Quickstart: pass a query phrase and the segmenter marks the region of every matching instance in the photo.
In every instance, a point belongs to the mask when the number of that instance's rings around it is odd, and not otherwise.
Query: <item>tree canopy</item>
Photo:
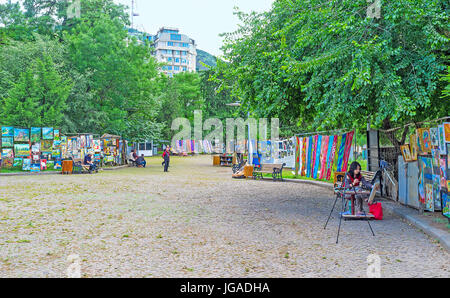
[[[449,2],[441,0],[417,0],[381,1],[381,18],[369,18],[367,11],[370,4],[365,0],[326,1],[322,0],[299,1],[293,0],[277,0],[270,11],[258,14],[237,12],[242,24],[236,32],[224,34],[225,42],[223,47],[226,63],[219,62],[216,79],[223,82],[222,90],[227,90],[237,97],[257,116],[272,117],[278,116],[285,127],[284,132],[290,128],[316,130],[340,128],[365,128],[368,121],[375,127],[386,129],[399,125],[447,115],[450,105],[448,99],[442,99],[442,93],[446,83],[440,78],[447,71],[450,33],[448,14]]]

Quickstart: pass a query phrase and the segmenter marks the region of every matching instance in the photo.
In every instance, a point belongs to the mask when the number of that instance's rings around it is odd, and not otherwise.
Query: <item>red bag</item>
[[[374,215],[376,220],[383,220],[383,213],[382,204],[380,203],[374,203],[376,204],[369,205],[370,210],[369,212]]]

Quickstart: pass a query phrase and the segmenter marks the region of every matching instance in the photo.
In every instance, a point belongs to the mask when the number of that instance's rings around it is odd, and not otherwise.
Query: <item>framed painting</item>
[[[440,154],[442,155],[446,155],[447,153],[446,143],[445,140],[444,125],[439,125],[438,128],[438,139]]]
[[[402,155],[405,162],[411,162],[412,160],[411,152],[410,147],[410,145],[402,145],[401,148]]]
[[[13,137],[2,137],[2,142],[1,144],[2,148],[13,148],[14,144],[14,142]]]
[[[430,128],[430,132],[431,146],[434,147],[438,147],[439,145],[438,132],[438,128],[436,127],[434,128]]]
[[[10,158],[13,159],[14,157],[14,150],[10,148],[3,148],[1,153],[2,159]]]
[[[2,137],[14,137],[14,127],[2,127]]]
[[[8,169],[12,168],[14,163],[14,158],[3,158],[2,161],[2,167]]]
[[[32,143],[34,143],[39,142],[41,139],[41,132],[42,132],[41,128],[33,127],[31,128],[30,139]]]
[[[53,146],[53,140],[42,140],[41,145],[41,152],[49,153],[52,152]]]
[[[15,156],[18,157],[26,157],[30,156],[30,145],[28,144],[15,144],[14,146]]]
[[[444,128],[444,135],[445,141],[446,143],[450,143],[450,123],[445,123],[443,124]]]
[[[450,199],[447,193],[443,192],[441,193],[442,199],[442,204],[443,206],[442,211],[444,216],[450,219]]]
[[[14,165],[12,166],[16,167],[20,167],[21,168],[23,164],[23,158],[14,158]]]
[[[413,161],[417,161],[418,157],[418,151],[417,140],[417,136],[418,135],[414,134],[410,136],[410,141],[411,159]]]
[[[425,185],[426,195],[425,208],[427,211],[434,212],[434,208],[433,191],[433,185],[431,184],[427,184]]]
[[[42,139],[45,140],[53,140],[54,138],[54,133],[53,128],[49,128],[45,127],[46,128],[42,128]]]
[[[30,171],[31,167],[31,159],[23,159],[22,170],[25,171]]]
[[[58,129],[54,129],[54,140],[60,141],[61,139],[60,130]]]
[[[29,142],[30,140],[29,129],[26,129],[14,128],[14,141],[17,142]]]

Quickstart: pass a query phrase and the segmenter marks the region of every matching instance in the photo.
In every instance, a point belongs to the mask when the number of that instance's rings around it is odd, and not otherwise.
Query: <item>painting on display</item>
[[[434,211],[438,211],[442,210],[441,204],[440,189],[441,191],[440,182],[440,176],[438,175],[433,175],[433,195],[434,207]]]
[[[431,152],[431,145],[430,130],[425,128],[426,129],[419,129],[421,132],[421,137],[420,142],[421,144],[422,152],[429,153]]]
[[[444,216],[448,218],[450,218],[450,199],[447,193],[443,192],[442,195],[442,200],[443,206],[442,211]]]
[[[39,142],[41,139],[41,128],[32,127],[31,129],[30,138],[31,142],[34,143]]]
[[[14,137],[14,127],[2,127],[2,137]]]
[[[30,171],[31,167],[31,159],[23,159],[23,163],[22,168],[23,171]]]
[[[59,170],[62,169],[62,162],[60,161],[55,161],[54,164],[54,166],[53,166],[55,170]]]
[[[12,168],[14,163],[14,158],[9,158],[10,157],[6,158],[2,158],[2,167],[8,169]]]
[[[412,160],[411,152],[410,150],[410,146],[408,145],[402,145],[401,148],[402,155],[405,162],[411,162]]]
[[[30,140],[29,129],[26,129],[14,128],[14,141],[17,142],[29,142]]]
[[[2,155],[1,153],[2,159],[10,158],[13,159],[14,157],[14,153],[13,149],[7,148],[3,148],[2,151]]]
[[[23,158],[14,158],[14,167],[22,167],[23,163]]]
[[[45,140],[52,140],[54,139],[53,128],[42,128],[42,139]]]
[[[31,152],[34,153],[39,153],[40,151],[40,145],[42,144],[38,143],[34,143],[31,147]]]
[[[54,129],[54,140],[59,141],[61,140],[60,131],[59,129]]]
[[[425,210],[429,211],[434,212],[434,208],[433,191],[433,185],[431,184],[426,184],[425,187],[426,193]]]
[[[28,144],[15,144],[14,146],[15,156],[18,157],[26,157],[30,156],[30,145]]]
[[[445,123],[443,124],[444,128],[444,135],[445,141],[446,143],[450,143],[450,123]]]
[[[53,142],[52,140],[43,140],[41,143],[41,152],[49,153],[52,152]]]
[[[444,125],[439,125],[438,128],[438,138],[439,148],[441,155],[443,155],[447,154],[446,142],[445,141]]]
[[[431,145],[434,147],[440,146],[439,145],[438,132],[438,128],[430,128],[430,133]]]
[[[417,161],[418,157],[418,153],[417,138],[416,134],[414,134],[410,136],[410,141],[411,159],[413,161]]]
[[[40,171],[40,163],[36,164],[32,164],[31,163],[30,172],[35,173],[39,173]]]
[[[14,143],[13,138],[14,137],[2,137],[2,144],[1,142],[2,148],[12,148]]]
[[[440,168],[439,166],[440,172],[440,185],[442,190],[448,190],[447,187],[447,175],[446,164],[446,160],[444,159],[440,159]]]

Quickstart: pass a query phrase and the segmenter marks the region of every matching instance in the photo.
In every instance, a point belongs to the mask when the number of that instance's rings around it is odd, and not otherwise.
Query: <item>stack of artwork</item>
[[[37,171],[37,165],[39,165],[39,169],[41,169],[41,160],[54,161],[61,161],[61,148],[63,141],[59,129],[49,128],[40,128],[36,127],[26,128],[22,128],[7,126],[3,126],[1,129],[1,148],[2,168],[18,168],[24,171]],[[50,163],[52,166],[54,163]]]
[[[430,128],[420,128],[416,130],[416,133],[410,136],[410,144],[401,147],[403,157],[406,162],[412,162],[418,160],[419,170],[419,176],[418,185],[420,202],[424,204],[425,210],[432,212],[442,211],[443,215],[450,218],[450,202],[448,194],[450,185],[450,123],[444,123],[436,127]]]

